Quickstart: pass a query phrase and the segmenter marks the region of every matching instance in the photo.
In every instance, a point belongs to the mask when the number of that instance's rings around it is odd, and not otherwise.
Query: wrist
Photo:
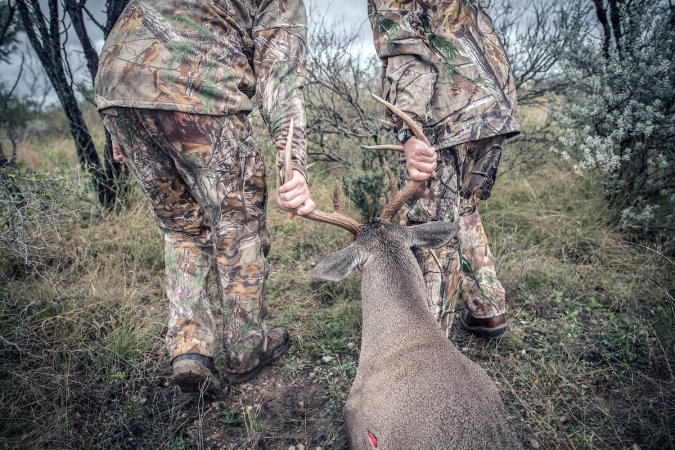
[[[307,184],[308,181],[308,173],[306,167],[301,163],[294,161],[292,163],[293,171],[298,173],[303,176],[304,179]]]
[[[396,138],[399,142],[401,144],[405,144],[408,140],[414,136],[414,134],[411,130],[406,128],[401,130],[397,133]]]

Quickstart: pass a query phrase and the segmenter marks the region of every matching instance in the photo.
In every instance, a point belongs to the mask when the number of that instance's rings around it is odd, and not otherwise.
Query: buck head
[[[458,230],[458,225],[445,222],[432,222],[411,226],[403,226],[377,220],[364,224],[356,239],[352,244],[345,248],[327,255],[315,268],[314,275],[318,278],[329,281],[339,281],[345,279],[355,267],[366,269],[372,264],[380,268],[386,267],[388,262],[400,261],[404,258],[415,258],[410,249],[414,247],[425,248],[434,248],[442,246],[454,238]]]

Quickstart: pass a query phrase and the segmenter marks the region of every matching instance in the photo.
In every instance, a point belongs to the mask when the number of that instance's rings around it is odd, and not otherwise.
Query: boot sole
[[[207,368],[198,362],[193,360],[183,360],[174,363],[174,371],[170,381],[179,387],[182,392],[194,393],[203,391],[208,392],[213,392],[220,389],[220,383],[214,374]]]

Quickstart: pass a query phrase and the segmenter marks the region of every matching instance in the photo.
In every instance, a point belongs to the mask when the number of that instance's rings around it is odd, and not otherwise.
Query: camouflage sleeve
[[[421,124],[425,124],[430,121],[432,116],[430,102],[438,76],[436,67],[432,62],[432,54],[427,37],[425,36],[423,22],[425,18],[424,12],[415,0],[368,0],[369,15],[377,53],[384,63],[383,94],[386,99],[397,106]],[[398,119],[396,130],[400,129],[402,122]]]
[[[262,115],[269,129],[277,150],[277,170],[283,166],[283,151],[285,147],[291,117],[294,123],[293,144],[293,167],[301,172],[307,179],[306,164],[306,152],[305,115],[303,89],[306,66],[306,15],[303,0],[263,0],[256,17],[253,29],[253,37],[255,49],[254,64],[257,81],[256,88]]]

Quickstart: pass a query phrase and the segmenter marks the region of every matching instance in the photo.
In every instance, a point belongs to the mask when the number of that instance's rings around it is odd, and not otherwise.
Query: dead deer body
[[[406,227],[390,223],[392,217],[415,190],[412,182],[399,193],[390,174],[392,197],[380,218],[362,225],[341,213],[336,189],[334,196],[335,213],[317,212],[311,219],[329,223],[348,229],[357,239],[346,248],[328,255],[315,269],[316,276],[324,280],[339,281],[347,277],[356,266],[362,270],[362,339],[358,369],[344,412],[346,428],[353,449],[522,449],[521,445],[502,414],[502,403],[495,385],[481,367],[469,360],[450,343],[427,309],[423,274],[410,247],[436,248],[454,238],[459,226],[445,222],[436,222]]]

